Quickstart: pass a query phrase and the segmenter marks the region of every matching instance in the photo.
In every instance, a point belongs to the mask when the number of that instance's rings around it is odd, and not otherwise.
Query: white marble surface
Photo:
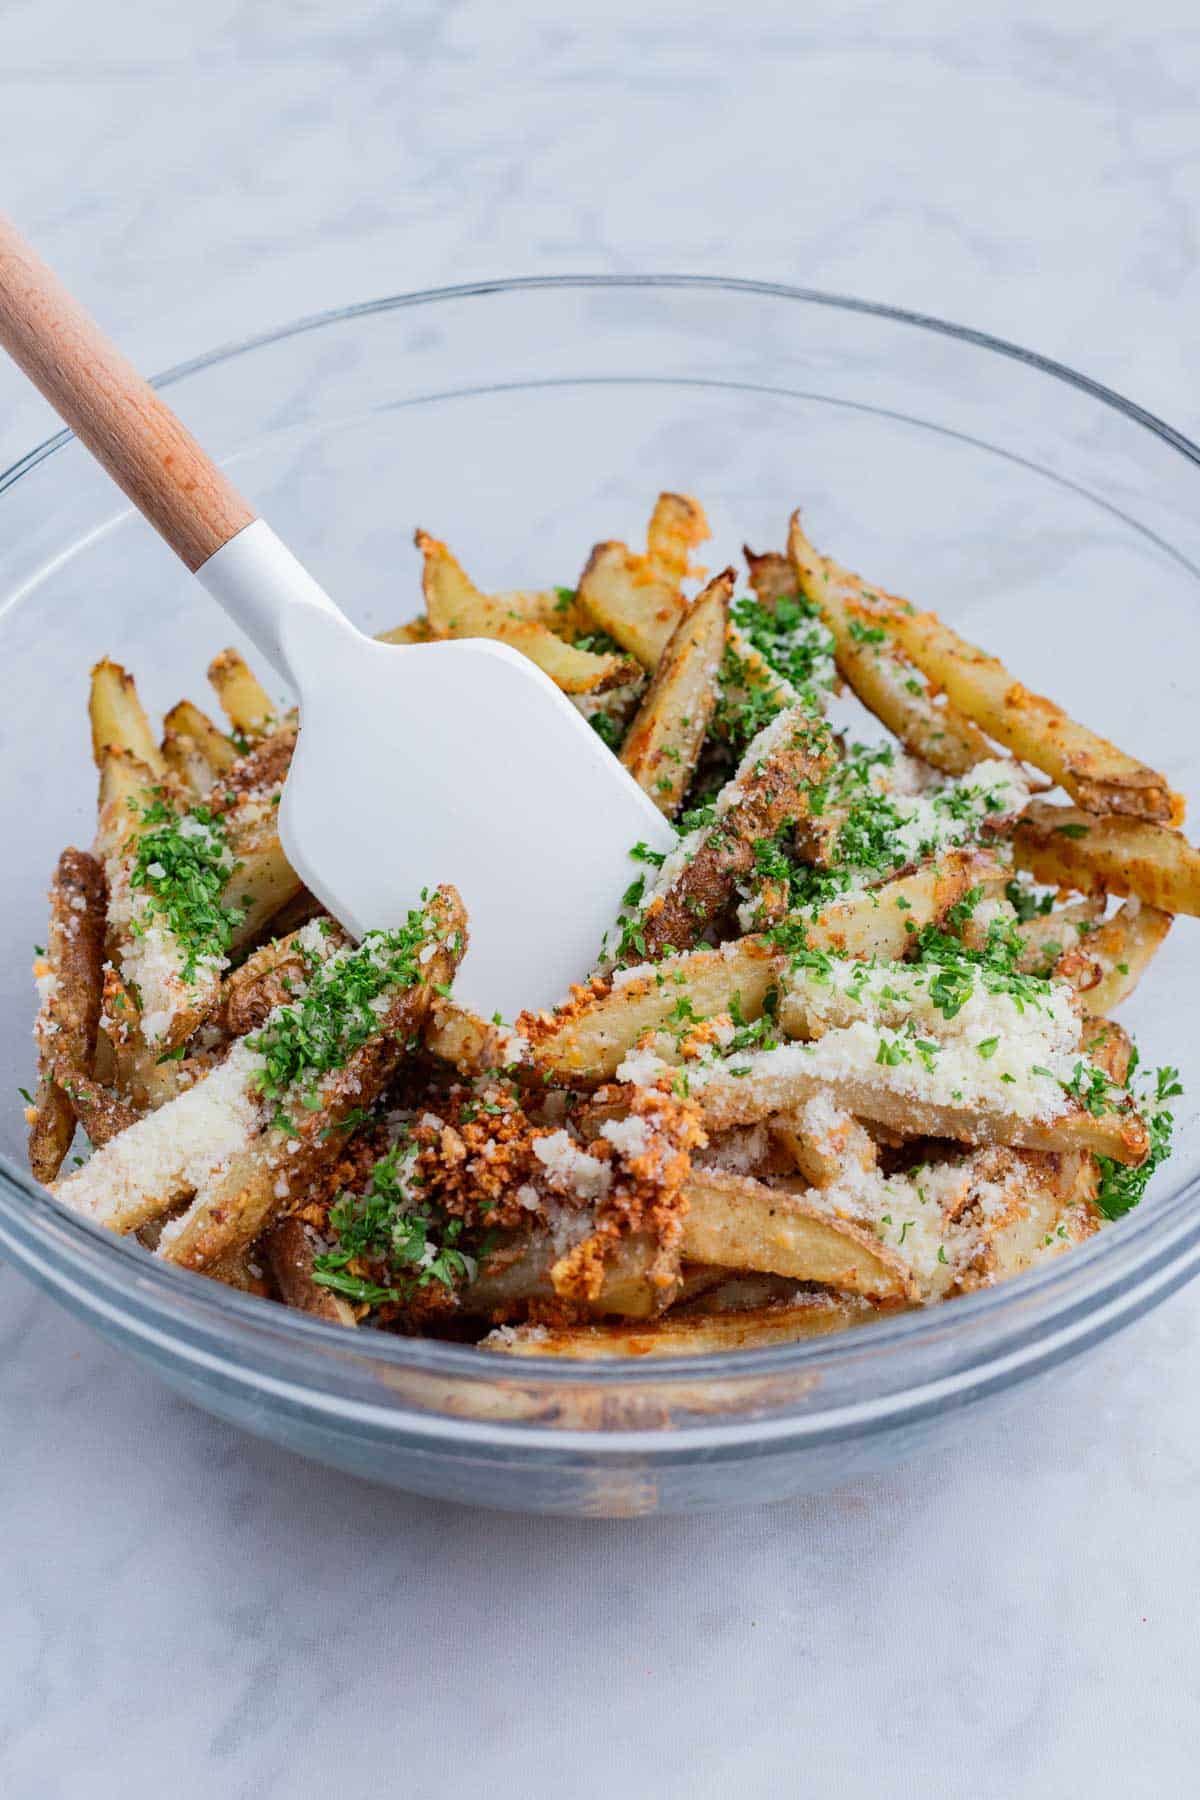
[[[1069,1394],[1050,1387],[1018,1428],[982,1425],[956,1454],[829,1500],[717,1518],[598,1524],[500,1518],[401,1499],[287,1458],[189,1410],[6,1272],[0,1270],[0,1788],[6,1796],[306,1796],[332,1792],[710,1795],[1167,1796],[1194,1792],[1200,1709],[1197,1637],[1200,1301],[1187,1291],[1098,1355]],[[1200,427],[1197,372],[1200,27],[1192,0],[868,4],[594,0],[332,5],[292,0],[98,6],[79,0],[9,0],[0,11],[0,92],[6,204],[145,366],[157,367],[294,314],[388,291],[504,272],[665,268],[757,274],[886,299],[990,328],[1075,363],[1195,434]],[[45,409],[0,367],[0,467],[46,429]]]

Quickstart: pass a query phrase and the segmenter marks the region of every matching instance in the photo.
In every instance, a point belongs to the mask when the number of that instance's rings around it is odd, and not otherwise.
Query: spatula
[[[550,1005],[587,974],[630,877],[629,848],[640,840],[663,852],[676,840],[663,816],[549,678],[512,647],[480,639],[401,647],[377,643],[354,626],[11,225],[0,215],[0,342],[123,491],[298,695],[301,730],[280,811],[281,842],[293,867],[322,903],[354,934],[397,925],[425,887],[448,880],[458,887],[470,916],[470,946],[455,989],[460,998],[486,1014]]]

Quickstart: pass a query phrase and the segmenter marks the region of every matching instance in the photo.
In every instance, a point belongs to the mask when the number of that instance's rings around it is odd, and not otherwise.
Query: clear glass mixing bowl
[[[415,525],[443,534],[488,586],[572,584],[595,539],[639,536],[654,494],[665,485],[699,494],[715,527],[710,564],[782,544],[789,509],[802,503],[816,541],[900,591],[919,595],[1006,656],[1026,677],[1197,792],[1195,707],[1200,651],[1200,451],[1156,420],[1070,371],[978,334],[873,306],[765,285],[678,278],[504,282],[391,299],[311,320],[191,363],[165,377],[181,415],[355,619],[376,630],[418,609]],[[918,1450],[938,1433],[969,1434],[977,1406],[1021,1386],[1085,1351],[1193,1275],[1200,1255],[1200,1129],[1186,1100],[1178,1154],[1140,1210],[1082,1249],[1011,1285],[844,1337],[728,1357],[567,1367],[327,1326],[185,1274],[63,1212],[25,1175],[19,1085],[31,1070],[29,947],[44,934],[44,885],[61,845],[91,841],[94,797],[85,708],[87,668],[106,652],[132,667],[152,708],[203,690],[207,660],[231,636],[227,622],[65,433],[0,477],[0,778],[4,800],[0,1056],[0,1248],[14,1264],[204,1407],[295,1450],[405,1489],[508,1508],[614,1514],[732,1504],[812,1491]],[[1199,934],[1180,924],[1127,1016],[1150,1055],[1197,1079],[1191,1025]],[[503,747],[479,743],[480,779],[503,779]],[[400,828],[415,769],[396,769],[394,828]]]

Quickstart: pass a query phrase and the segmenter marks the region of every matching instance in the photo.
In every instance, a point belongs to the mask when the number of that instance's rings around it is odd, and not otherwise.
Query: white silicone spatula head
[[[459,888],[470,918],[470,945],[455,991],[485,1014],[549,1005],[587,973],[630,876],[625,853],[640,839],[661,852],[675,842],[672,829],[547,676],[510,647],[474,639],[406,647],[378,644],[352,625],[13,229],[0,217],[0,341],[180,557],[297,690],[301,730],[279,817],[284,849],[303,881],[354,934],[397,923],[427,887],[447,880]]]

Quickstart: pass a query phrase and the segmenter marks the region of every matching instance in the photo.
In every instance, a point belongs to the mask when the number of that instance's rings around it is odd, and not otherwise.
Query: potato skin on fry
[[[103,870],[95,856],[70,847],[60,856],[50,891],[50,912],[45,971],[51,986],[39,1014],[36,1032],[39,1062],[39,1080],[30,1127],[28,1149],[31,1171],[45,1184],[55,1179],[74,1136],[78,1114],[67,1089],[91,1080],[102,1001],[106,892]]]
[[[669,638],[652,681],[621,750],[621,762],[668,819],[676,817],[692,777],[716,701],[718,676],[725,644],[729,604],[734,584],[734,571],[728,568],[711,581]]]

